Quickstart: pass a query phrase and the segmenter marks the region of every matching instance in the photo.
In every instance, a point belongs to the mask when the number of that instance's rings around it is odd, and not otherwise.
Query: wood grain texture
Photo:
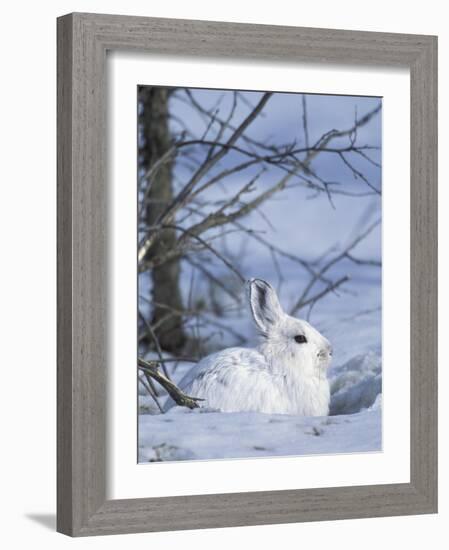
[[[57,123],[58,152],[57,157],[57,249],[58,254],[57,271],[57,316],[58,320],[57,341],[57,360],[58,364],[57,381],[57,490],[58,511],[63,503],[64,512],[57,515],[58,529],[63,532],[70,532],[72,523],[72,503],[73,499],[72,484],[72,439],[71,435],[72,415],[72,384],[71,379],[72,367],[72,334],[71,330],[72,302],[71,298],[72,286],[71,278],[72,264],[71,252],[72,248],[71,216],[71,177],[72,155],[71,143],[72,111],[72,58],[71,54],[72,40],[72,27],[70,18],[62,18],[58,22],[57,65],[57,94],[58,98]]]
[[[429,513],[437,511],[437,89],[437,39],[429,36],[177,20],[90,14],[71,14],[58,19],[58,515],[58,531],[74,536],[264,524]],[[173,497],[106,501],[106,402],[108,305],[107,300],[107,237],[108,233],[106,155],[106,51],[112,49],[184,56],[240,58],[294,62],[371,64],[410,67],[411,78],[411,482],[405,484]]]

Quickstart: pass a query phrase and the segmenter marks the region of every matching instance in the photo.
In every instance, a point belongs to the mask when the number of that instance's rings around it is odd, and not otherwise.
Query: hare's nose
[[[332,357],[333,351],[333,349],[331,345],[330,344],[326,344],[326,346],[319,350],[318,355],[319,357],[324,358],[328,357]]]

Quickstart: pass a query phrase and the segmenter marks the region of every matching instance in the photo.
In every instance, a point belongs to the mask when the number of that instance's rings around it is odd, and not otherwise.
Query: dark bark
[[[157,381],[167,392],[177,405],[186,407],[192,409],[198,408],[199,406],[198,402],[203,401],[203,399],[190,396],[186,394],[175,384],[165,376],[157,370],[159,366],[156,362],[149,361],[149,362],[139,358],[138,363],[139,368],[147,375]]]
[[[179,316],[167,316],[167,307],[180,312],[183,308],[182,299],[180,289],[180,261],[178,257],[154,268],[149,272],[152,279],[152,301],[154,305],[152,323],[156,325],[155,334],[162,349],[169,352],[178,353],[182,350],[186,343],[186,336],[183,329],[182,320]],[[169,92],[168,88],[148,87],[142,87],[139,92],[139,98],[142,103],[143,110],[140,118],[141,122],[144,141],[140,152],[141,166],[148,171],[171,147],[171,139],[168,122],[168,104]],[[154,225],[161,214],[173,198],[172,169],[172,161],[168,160],[161,164],[149,182],[148,203],[144,211],[145,221],[150,226]],[[173,227],[160,232],[146,259],[163,255],[176,245],[176,231]],[[164,309],[155,304],[162,304]]]

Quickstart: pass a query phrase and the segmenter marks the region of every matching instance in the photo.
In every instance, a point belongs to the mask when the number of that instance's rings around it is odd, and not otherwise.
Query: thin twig
[[[163,413],[163,409],[158,400],[154,386],[151,377],[147,374],[149,373],[144,372],[143,374],[146,378],[139,377],[139,381],[144,387],[152,398],[160,412]]]
[[[328,286],[320,292],[305,301],[295,305],[295,312],[296,312],[305,307],[316,302],[327,294],[336,290],[340,286],[349,280],[349,276],[345,276]]]
[[[138,368],[149,375],[161,385],[175,402],[176,404],[192,409],[198,408],[199,406],[198,402],[205,400],[203,399],[190,396],[186,394],[175,384],[158,371],[158,367],[157,363],[143,360],[142,358],[138,358]]]
[[[348,253],[360,243],[365,238],[370,234],[372,230],[380,224],[380,220],[377,220],[368,227],[368,228],[359,235],[340,253],[326,263],[316,274],[310,281],[297,301],[290,311],[292,315],[294,314],[308,302],[307,297],[310,291],[317,281],[334,265],[341,260],[346,257]],[[332,287],[327,287],[332,289]]]
[[[208,243],[203,239],[194,233],[189,229],[184,228],[180,226],[171,224],[169,225],[164,225],[163,228],[173,228],[181,231],[185,234],[191,237],[199,242],[205,248],[222,261],[243,283],[246,280],[240,272],[220,253]]]
[[[144,323],[153,341],[158,355],[160,360],[163,371],[166,377],[169,378],[168,372],[166,368],[162,351],[157,337],[155,333],[155,332],[151,326],[140,311],[139,310],[139,315]]]
[[[306,95],[302,93],[302,118],[304,135],[306,147],[309,148],[309,142],[308,127],[307,112]]]

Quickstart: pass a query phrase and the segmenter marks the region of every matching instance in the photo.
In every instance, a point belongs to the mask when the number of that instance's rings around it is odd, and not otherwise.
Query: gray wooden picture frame
[[[75,536],[267,524],[429,513],[437,512],[437,37],[429,36],[286,27],[75,13],[58,18],[58,439],[57,530]],[[411,324],[411,483],[362,486],[117,500],[106,500],[106,383],[108,356],[107,351],[107,246],[106,109],[106,53],[109,49],[204,57],[249,58],[265,60],[400,66],[409,68],[411,76]]]

